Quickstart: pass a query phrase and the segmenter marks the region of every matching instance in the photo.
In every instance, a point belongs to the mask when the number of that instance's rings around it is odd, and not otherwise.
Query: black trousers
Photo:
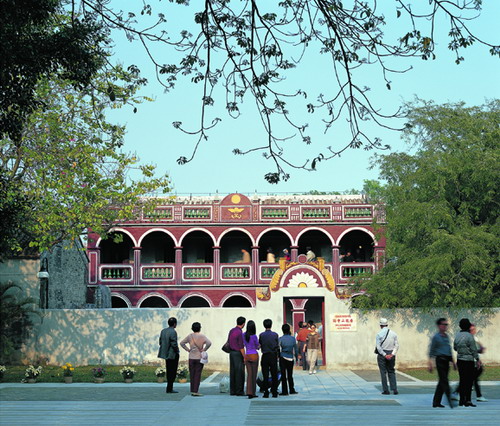
[[[483,372],[483,367],[481,366],[480,368],[476,368],[475,371],[474,379],[473,384],[476,394],[476,395],[478,398],[482,396],[481,389],[479,383],[479,378]]]
[[[460,382],[459,387],[460,399],[459,403],[464,404],[471,401],[471,395],[475,372],[475,361],[469,361],[457,360],[457,364],[459,373]]]
[[[177,370],[179,361],[179,355],[178,353],[174,359],[166,359],[166,372],[167,386],[166,391],[170,393],[173,389],[173,385],[177,374]]]
[[[272,352],[262,354],[261,361],[261,367],[263,378],[264,386],[264,395],[269,394],[269,373],[271,373],[272,382],[271,387],[271,391],[273,395],[278,395],[278,379],[277,354]]]
[[[451,405],[451,398],[449,382],[448,378],[449,370],[449,365],[451,361],[451,357],[441,356],[437,356],[435,360],[436,362],[436,368],[438,375],[438,383],[436,387],[433,399],[433,406],[441,404],[443,394],[445,394],[450,405]]]
[[[243,356],[240,351],[231,351],[229,357],[230,355],[230,395],[244,395],[245,369]]]
[[[387,376],[389,379],[389,383],[391,391],[397,391],[397,384],[395,370],[395,366],[396,358],[395,356],[388,360],[382,355],[378,354],[377,361],[381,377],[382,388],[384,392],[388,392],[389,388],[387,382]]]
[[[281,373],[282,393],[284,394],[288,394],[290,390],[290,392],[295,392],[293,376],[294,361],[290,361],[280,357],[280,367]]]
[[[298,341],[298,351],[302,358],[301,359],[303,370],[307,370],[308,368],[307,366],[306,353],[303,349],[306,343],[307,342]]]

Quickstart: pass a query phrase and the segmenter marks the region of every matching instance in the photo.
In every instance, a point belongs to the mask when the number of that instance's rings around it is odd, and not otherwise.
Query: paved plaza
[[[497,424],[500,417],[500,382],[483,382],[483,392],[490,402],[481,403],[475,408],[458,407],[452,410],[448,407],[442,409],[430,407],[435,383],[420,381],[398,373],[400,395],[382,396],[377,371],[321,371],[315,375],[309,375],[301,370],[295,370],[294,375],[299,395],[266,399],[261,397],[251,400],[219,393],[219,384],[224,373],[215,373],[203,382],[200,389],[204,397],[192,397],[189,392],[189,384],[175,384],[179,394],[165,394],[165,384],[144,383],[66,384],[45,383],[31,384],[12,383],[0,384],[0,425],[40,425],[93,425],[110,424],[133,425],[231,425],[299,425],[324,424],[347,425],[385,425],[389,424],[444,425]]]

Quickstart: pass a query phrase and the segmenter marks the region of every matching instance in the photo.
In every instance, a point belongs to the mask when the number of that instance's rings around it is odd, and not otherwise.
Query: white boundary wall
[[[24,361],[29,362],[46,359],[49,364],[61,365],[68,362],[78,365],[96,364],[100,361],[105,364],[161,363],[157,357],[159,332],[166,326],[170,315],[178,318],[177,332],[180,340],[191,332],[191,324],[196,321],[202,323],[202,331],[213,343],[209,356],[210,368],[228,368],[228,356],[220,350],[226,340],[228,331],[235,323],[236,318],[241,315],[256,322],[258,333],[263,331],[262,322],[265,318],[271,318],[274,324],[273,329],[281,335],[281,326],[283,322],[283,296],[290,297],[307,296],[325,296],[325,329],[327,364],[329,368],[349,367],[354,368],[377,368],[374,354],[375,334],[379,331],[378,320],[382,315],[390,320],[390,327],[399,335],[400,349],[397,358],[397,365],[409,367],[426,365],[429,340],[435,330],[435,319],[441,316],[449,318],[452,324],[451,335],[458,331],[458,319],[467,317],[478,326],[480,340],[487,349],[482,358],[485,363],[500,364],[500,309],[484,311],[478,309],[463,311],[434,310],[430,311],[408,310],[397,310],[365,313],[349,311],[347,303],[337,299],[334,294],[319,289],[283,289],[273,294],[271,300],[264,302],[258,301],[256,308],[184,308],[160,309],[154,308],[79,310],[46,310],[39,326],[33,330],[33,335],[23,349]],[[333,314],[353,313],[357,315],[356,331],[334,331],[330,321]],[[187,361],[187,352],[181,350],[181,361]]]

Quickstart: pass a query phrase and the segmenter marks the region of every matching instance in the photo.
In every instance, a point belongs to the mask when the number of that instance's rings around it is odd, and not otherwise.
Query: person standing
[[[479,383],[479,378],[483,372],[484,367],[481,363],[475,370],[473,385],[476,393],[476,400],[479,402],[489,402],[482,394],[481,389]],[[476,335],[477,331],[475,324],[471,324],[470,332],[473,336],[476,343],[477,350],[479,354],[483,354],[486,348],[482,346],[478,339]]]
[[[228,339],[230,348],[230,395],[244,396],[244,383],[245,379],[244,360],[245,353],[242,332],[242,330],[245,325],[246,319],[241,316],[237,318],[236,327],[230,330]]]
[[[168,328],[164,328],[160,333],[159,342],[160,347],[158,354],[159,358],[165,359],[166,363],[166,376],[167,382],[166,393],[179,393],[173,389],[173,384],[176,378],[179,359],[179,349],[177,339],[178,339],[176,330],[177,320],[174,316],[168,319]]]
[[[267,250],[266,262],[269,263],[276,263],[276,259],[272,248],[270,246]]]
[[[316,256],[314,252],[312,251],[311,247],[307,247],[306,250],[306,260],[307,262],[311,262],[316,260]]]
[[[316,325],[314,323],[309,326],[309,333],[307,337],[306,343],[304,346],[304,351],[307,351],[307,358],[309,365],[309,374],[316,374],[317,370],[316,369],[316,365],[318,354],[320,347],[320,341],[321,339],[319,334],[316,329]]]
[[[258,349],[260,349],[259,341],[256,335],[256,326],[254,321],[250,320],[247,324],[245,333],[243,333],[243,341],[245,348],[245,354],[244,361],[247,373],[247,379],[246,392],[249,399],[258,397],[256,393],[256,383],[257,379],[259,358]]]
[[[459,392],[460,396],[459,405],[467,407],[476,407],[476,405],[471,402],[471,395],[475,372],[475,368],[481,367],[481,363],[474,338],[470,332],[471,324],[467,318],[462,318],[459,323],[460,330],[455,337],[454,344],[454,348],[457,353],[457,363],[459,374]]]
[[[266,319],[262,322],[265,329],[266,330],[259,335],[259,341],[261,348],[262,355],[261,364],[264,386],[264,398],[269,398],[269,374],[270,372],[272,381],[271,386],[271,390],[273,398],[278,398],[278,369],[277,365],[279,349],[279,343],[278,334],[271,330],[272,324],[272,319]]]
[[[201,361],[202,357],[202,353],[210,348],[211,342],[207,337],[200,333],[201,329],[201,324],[195,321],[192,325],[192,329],[193,333],[190,334],[180,342],[180,346],[189,353],[190,388],[191,396],[203,396],[198,392],[200,387],[201,376],[204,364]]]
[[[299,358],[301,363],[304,371],[307,370],[307,360],[305,348],[307,337],[309,333],[308,326],[307,322],[299,322],[300,329],[297,334],[297,339],[299,354]]]
[[[398,394],[395,370],[396,354],[399,348],[398,338],[396,333],[388,328],[388,320],[385,318],[381,318],[379,323],[381,331],[376,336],[376,343],[377,361],[381,377],[381,381],[383,390],[382,394],[386,395],[390,394],[387,382],[387,377],[389,380],[390,388],[396,396]]]
[[[439,378],[434,394],[432,406],[435,408],[445,408],[441,403],[443,394],[447,395],[446,396],[451,409],[453,407],[448,377],[450,361],[456,370],[456,366],[453,362],[450,340],[447,331],[449,325],[446,318],[439,318],[436,322],[438,331],[432,338],[429,350],[429,364],[428,366],[429,372],[433,372],[433,358]]]
[[[291,334],[291,329],[289,324],[284,324],[282,327],[283,336],[279,337],[280,355],[280,360],[279,358],[281,374],[282,392],[280,395],[286,396],[290,394],[297,394],[297,393],[294,387],[293,373],[294,361],[298,359],[298,349],[296,339]]]

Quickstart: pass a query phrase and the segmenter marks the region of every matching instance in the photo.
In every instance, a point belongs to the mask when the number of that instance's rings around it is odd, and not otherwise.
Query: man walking
[[[246,322],[245,318],[241,316],[237,318],[236,327],[230,330],[228,339],[230,348],[230,395],[244,396],[244,383],[245,379],[244,360],[245,353],[242,330]]]
[[[272,319],[264,319],[263,324],[265,331],[260,334],[259,338],[259,342],[261,346],[262,357],[261,360],[261,367],[264,385],[264,393],[263,398],[269,398],[269,371],[271,374],[272,383],[271,386],[271,390],[273,398],[278,398],[278,368],[277,366],[279,350],[279,341],[278,334],[271,330],[272,324]]]
[[[167,384],[166,393],[179,393],[173,390],[173,384],[176,377],[179,359],[179,349],[177,341],[178,339],[176,330],[177,320],[174,316],[168,319],[168,328],[164,328],[161,332],[159,340],[160,349],[159,347],[158,357],[166,360],[166,372]]]
[[[307,323],[302,321],[298,323],[300,328],[298,331],[296,339],[297,339],[299,353],[299,357],[304,371],[307,370],[307,366],[306,353],[304,349],[309,332]]]
[[[445,408],[441,403],[443,394],[445,394],[451,408],[453,408],[450,391],[449,380],[448,382],[449,365],[451,361],[456,369],[456,366],[453,362],[450,341],[447,331],[448,327],[448,322],[446,318],[439,318],[436,322],[438,331],[432,338],[429,351],[429,363],[428,368],[431,373],[433,369],[433,359],[435,360],[435,364],[439,380],[434,395],[432,407],[437,408]]]
[[[385,318],[381,318],[379,323],[381,330],[376,336],[376,345],[377,361],[380,372],[383,391],[382,394],[386,395],[390,394],[387,382],[387,376],[389,379],[390,389],[393,391],[394,395],[398,395],[395,371],[396,354],[399,347],[397,334],[388,328],[388,320]]]

